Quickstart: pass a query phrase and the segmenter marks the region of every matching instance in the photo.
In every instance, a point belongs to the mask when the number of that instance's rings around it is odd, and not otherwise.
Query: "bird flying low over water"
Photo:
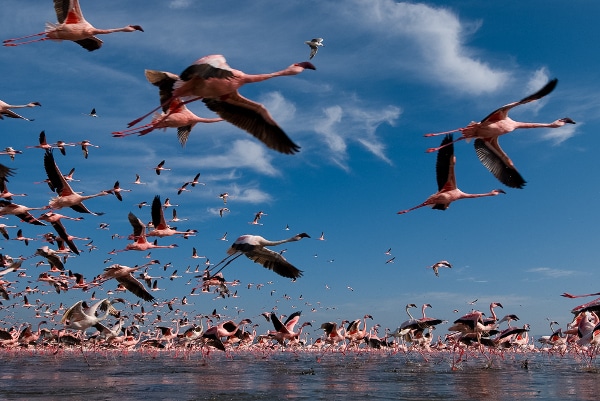
[[[305,41],[305,43],[309,46],[311,50],[310,54],[309,59],[311,59],[317,54],[319,46],[324,46],[323,42],[323,38],[314,38],[309,41]]]
[[[447,134],[439,148],[436,165],[436,175],[438,186],[438,192],[430,196],[422,203],[414,207],[398,212],[398,214],[403,214],[418,208],[431,205],[433,209],[442,210],[446,210],[452,202],[460,199],[493,196],[506,193],[501,189],[496,189],[487,193],[479,194],[467,194],[458,189],[456,183],[455,171],[454,167],[456,162],[453,145],[452,134]]]
[[[535,93],[526,97],[519,101],[507,104],[496,110],[479,122],[472,122],[466,127],[444,132],[429,134],[425,134],[425,137],[443,135],[454,132],[461,132],[462,136],[451,143],[464,139],[475,139],[474,146],[478,157],[483,165],[502,183],[513,188],[523,188],[526,182],[519,173],[511,160],[501,148],[498,142],[499,136],[521,128],[557,128],[569,124],[576,124],[573,120],[567,117],[559,119],[550,123],[534,123],[513,121],[508,115],[509,111],[517,106],[538,100],[551,93],[557,85],[558,79],[552,79],[541,89]],[[443,146],[448,146],[449,142],[437,148],[429,148],[426,152],[433,152],[438,150]]]
[[[201,58],[188,67],[175,79],[176,75],[168,73],[162,74],[166,81],[170,75],[172,89],[171,96],[162,101],[160,106],[154,109],[145,115],[129,123],[129,127],[135,125],[158,109],[167,107],[179,98],[186,99],[184,104],[201,99],[209,109],[226,121],[248,132],[261,141],[268,147],[285,154],[292,154],[298,152],[300,147],[293,142],[275,121],[268,111],[263,105],[243,97],[237,90],[245,84],[259,82],[279,76],[296,75],[307,69],[316,69],[310,62],[295,63],[283,70],[264,74],[248,74],[230,67],[222,55],[210,55]],[[170,112],[166,112],[163,119],[168,119]],[[165,80],[161,85],[168,85]],[[155,123],[160,124],[160,120]]]
[[[94,35],[107,34],[115,32],[124,32],[143,31],[140,25],[128,25],[122,28],[104,29],[95,28],[84,18],[79,5],[79,0],[54,0],[54,6],[57,17],[58,23],[47,23],[45,31],[40,33],[17,38],[9,39],[3,41],[4,46],[17,46],[30,43],[48,40],[57,40],[55,41],[69,40],[73,41],[88,51],[94,51],[101,47],[103,42]],[[21,39],[35,38],[29,40],[21,41]]]
[[[294,279],[294,280],[302,276],[302,271],[292,265],[279,253],[266,248],[268,246],[274,246],[289,242],[299,241],[303,238],[311,238],[307,233],[300,233],[290,238],[277,241],[271,241],[257,235],[243,235],[237,238],[236,240],[227,251],[228,256],[213,267],[213,269],[225,263],[215,274],[221,271],[231,262],[241,255],[245,255],[256,263],[260,264],[281,276]]]

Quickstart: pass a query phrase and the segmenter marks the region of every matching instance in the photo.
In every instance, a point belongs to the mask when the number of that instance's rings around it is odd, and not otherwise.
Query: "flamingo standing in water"
[[[502,183],[513,188],[523,188],[526,182],[519,173],[511,160],[500,147],[498,140],[500,136],[521,128],[557,128],[569,124],[576,124],[573,120],[567,117],[559,119],[550,123],[532,123],[515,121],[508,117],[509,110],[517,106],[538,100],[551,93],[557,85],[558,79],[552,79],[544,87],[535,93],[526,97],[519,101],[507,104],[496,110],[479,122],[472,122],[466,127],[450,131],[425,135],[426,137],[446,134],[459,131],[463,135],[454,142],[464,139],[469,140],[475,138],[474,146],[478,157],[484,166]],[[450,146],[448,143],[436,148],[429,148],[426,152],[434,152],[445,146]]]
[[[33,119],[29,119],[22,116],[12,111],[11,109],[20,108],[29,108],[39,106],[42,104],[38,102],[31,102],[27,104],[23,105],[12,105],[0,100],[0,119],[3,119],[3,117],[16,118],[22,119],[28,121],[33,121]]]
[[[439,148],[436,165],[436,175],[438,186],[438,192],[430,196],[421,204],[411,208],[398,212],[398,214],[403,214],[418,208],[431,205],[433,209],[442,210],[446,210],[452,202],[460,199],[493,196],[506,193],[501,189],[496,189],[487,193],[479,194],[471,194],[465,193],[457,188],[454,165],[456,164],[456,158],[454,155],[454,148],[451,134],[447,134],[442,142],[442,146]]]
[[[57,40],[55,41],[69,40],[73,41],[88,51],[94,51],[101,47],[103,42],[94,35],[107,34],[115,32],[124,32],[143,31],[140,25],[128,25],[122,28],[104,29],[96,28],[86,21],[81,11],[79,4],[79,0],[54,0],[54,6],[57,17],[58,23],[47,23],[45,31],[40,33],[17,38],[3,40],[4,46],[17,46],[30,43],[48,40]],[[29,40],[21,41],[19,40],[33,38]]]
[[[227,261],[217,272],[218,273],[239,256],[245,255],[256,263],[258,263],[284,277],[295,279],[302,276],[302,271],[292,265],[279,253],[266,248],[268,246],[274,246],[289,242],[298,241],[304,238],[311,238],[307,233],[300,233],[290,238],[277,241],[271,241],[257,235],[242,235],[235,241],[227,251],[228,256],[212,268],[213,269]]]
[[[104,213],[95,213],[90,211],[83,203],[83,201],[96,197],[108,195],[109,193],[104,191],[91,195],[81,195],[73,191],[72,189],[56,164],[53,155],[52,150],[48,149],[46,152],[44,159],[44,166],[52,188],[58,195],[58,196],[50,200],[49,205],[51,209],[59,209],[64,207],[68,207],[80,213],[89,213],[95,215],[100,215]]]
[[[186,143],[193,127],[198,123],[211,123],[223,121],[223,118],[205,118],[197,116],[188,109],[180,98],[171,99],[173,88],[173,84],[180,78],[175,74],[167,72],[149,70],[145,70],[145,74],[148,81],[159,88],[160,101],[163,106],[163,113],[155,115],[151,123],[138,127],[127,130],[111,133],[115,137],[122,137],[135,134],[142,136],[147,134],[156,129],[177,128],[177,136],[182,148]]]
[[[202,99],[208,108],[230,123],[248,132],[264,143],[267,147],[286,154],[292,154],[298,152],[300,148],[285,133],[274,120],[266,108],[261,104],[245,98],[239,94],[238,89],[245,84],[259,82],[279,76],[297,75],[306,69],[316,69],[310,62],[295,63],[283,70],[265,74],[248,74],[230,67],[222,55],[209,55],[199,59],[181,73],[178,80],[174,80],[171,73],[173,91],[170,98],[163,102],[159,108],[168,106],[171,101],[180,98],[191,98],[184,103]],[[133,121],[128,125],[131,127],[158,109],[157,107],[149,113]]]

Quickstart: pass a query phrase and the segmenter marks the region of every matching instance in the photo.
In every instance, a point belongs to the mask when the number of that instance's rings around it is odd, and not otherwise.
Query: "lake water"
[[[214,352],[207,357],[199,352],[185,354],[172,351],[139,351],[129,352],[107,351],[86,351],[83,355],[79,349],[62,351],[55,355],[50,351],[0,350],[2,361],[0,399],[15,400],[50,399],[117,400],[336,400],[537,400],[597,400],[600,393],[600,362],[569,355],[563,357],[544,353],[521,354],[511,353],[489,359],[480,355],[461,362],[456,369],[452,369],[452,353],[440,352],[423,356],[417,353],[364,352],[340,353],[273,351],[266,353],[258,351],[236,351],[228,355]]]

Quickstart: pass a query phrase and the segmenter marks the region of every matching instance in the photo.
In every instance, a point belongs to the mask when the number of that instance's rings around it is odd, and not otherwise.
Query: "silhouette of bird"
[[[509,111],[514,107],[540,99],[552,92],[557,85],[558,79],[552,79],[544,87],[535,93],[526,97],[519,101],[510,103],[492,112],[480,122],[472,122],[466,127],[451,131],[424,135],[429,136],[443,135],[457,131],[461,132],[461,136],[456,141],[475,138],[474,146],[478,157],[484,166],[502,183],[513,188],[523,188],[526,182],[519,173],[510,159],[501,148],[498,142],[499,136],[521,128],[557,128],[569,124],[576,124],[573,120],[567,117],[555,121],[551,123],[532,123],[515,121],[508,117]],[[427,152],[437,151],[441,147],[428,149]],[[441,145],[447,147],[450,143]]]
[[[40,33],[17,38],[4,40],[4,46],[17,46],[45,40],[57,40],[55,41],[69,40],[73,41],[88,51],[93,51],[99,49],[103,42],[94,35],[107,34],[115,32],[124,32],[143,31],[140,25],[128,25],[122,28],[104,29],[100,29],[96,28],[86,21],[81,11],[79,4],[79,0],[54,0],[54,6],[57,17],[58,23],[47,23],[45,31]],[[21,39],[36,38],[31,40],[20,41]]]

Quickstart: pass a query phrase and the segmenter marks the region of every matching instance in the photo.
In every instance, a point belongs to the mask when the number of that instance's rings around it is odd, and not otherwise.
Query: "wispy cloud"
[[[355,0],[356,9],[352,11],[355,17],[354,23],[363,29],[375,31],[386,41],[397,41],[399,50],[398,59],[402,60],[403,49],[410,50],[410,60],[399,61],[402,67],[407,69],[428,81],[434,81],[458,91],[473,94],[497,91],[509,77],[509,72],[491,66],[489,62],[481,60],[476,49],[467,47],[466,43],[469,36],[479,28],[481,22],[462,22],[457,15],[445,8],[438,8],[419,3],[397,2],[390,0],[379,0],[375,1]]]
[[[261,143],[249,140],[234,140],[227,152],[220,155],[203,157],[196,160],[197,165],[213,168],[247,168],[268,176],[276,176],[280,174],[278,170],[271,164],[272,158],[272,151],[268,149]]]
[[[568,276],[574,275],[575,271],[571,270],[557,269],[545,267],[541,267],[537,268],[527,269],[526,272],[535,274],[540,275],[546,278],[562,278]]]

